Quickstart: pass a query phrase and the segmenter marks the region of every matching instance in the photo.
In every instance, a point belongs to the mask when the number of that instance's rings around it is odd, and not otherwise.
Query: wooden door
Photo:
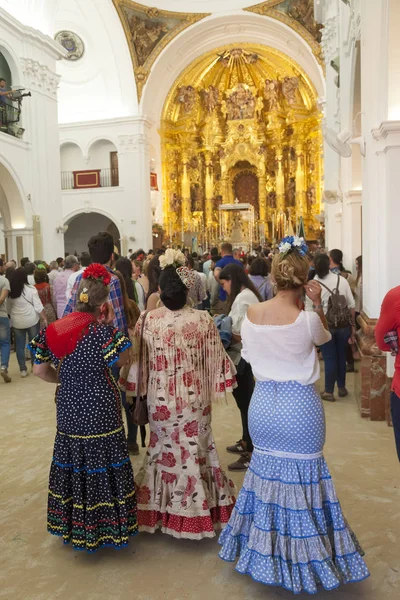
[[[119,180],[118,159],[118,152],[116,151],[112,151],[114,152],[110,152],[110,158],[111,180],[111,186],[114,187],[119,186]]]

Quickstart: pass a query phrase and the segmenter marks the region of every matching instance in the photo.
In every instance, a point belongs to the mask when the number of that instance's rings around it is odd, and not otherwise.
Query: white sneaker
[[[22,378],[26,378],[28,376],[28,372],[25,368],[25,370],[22,370],[20,373],[20,374]]]
[[[8,372],[7,368],[3,367],[1,367],[0,372],[0,374],[3,379],[5,383],[9,383],[11,382],[11,378],[8,374]]]

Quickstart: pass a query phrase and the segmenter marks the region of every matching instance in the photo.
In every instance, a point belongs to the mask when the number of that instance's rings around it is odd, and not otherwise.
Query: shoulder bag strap
[[[339,274],[338,273],[338,277],[336,289],[336,293],[339,294],[340,279],[341,275]]]
[[[141,388],[142,380],[143,346],[143,338],[145,322],[148,312],[149,311],[146,311],[143,316],[141,327],[140,342],[139,352],[138,377],[137,393],[136,397],[139,401]]]
[[[322,286],[332,295],[333,293],[333,291],[320,280],[317,280],[318,283]]]

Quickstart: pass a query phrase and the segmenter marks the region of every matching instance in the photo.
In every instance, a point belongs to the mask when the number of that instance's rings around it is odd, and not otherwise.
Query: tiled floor
[[[8,385],[0,383],[0,597],[9,600],[108,600],[132,599],[141,600],[256,600],[290,599],[293,595],[278,588],[269,588],[255,583],[248,577],[235,573],[233,566],[220,561],[216,539],[197,542],[175,540],[161,534],[152,536],[143,534],[133,539],[128,548],[118,552],[107,548],[93,556],[77,552],[46,533],[46,505],[47,483],[55,426],[54,387],[30,376],[25,380],[19,378],[13,361],[13,382]],[[363,583],[346,586],[332,592],[321,592],[316,596],[321,599],[399,600],[400,593],[400,472],[394,449],[391,430],[383,423],[373,423],[363,420],[358,416],[354,395],[355,375],[349,381],[350,397],[326,406],[327,426],[326,456],[346,515],[364,547],[371,577]],[[231,459],[223,447],[239,438],[239,415],[234,402],[216,405],[213,414],[214,431],[224,467]],[[236,473],[235,481],[239,487],[243,477]],[[135,471],[140,463],[140,457],[134,460]]]

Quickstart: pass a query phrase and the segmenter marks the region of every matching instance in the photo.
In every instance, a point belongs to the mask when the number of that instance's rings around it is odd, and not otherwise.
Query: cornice
[[[378,141],[385,139],[390,135],[400,134],[400,120],[394,120],[390,121],[383,121],[380,125],[376,127],[371,130],[372,135],[375,140]]]
[[[100,127],[112,127],[116,125],[143,125],[149,129],[154,124],[152,120],[145,116],[137,115],[126,117],[118,117],[110,119],[106,119],[89,121],[83,121],[68,123],[63,123],[59,124],[59,130],[66,131],[72,129],[87,129]]]
[[[9,29],[7,30],[25,41],[29,40],[31,43],[45,48],[48,54],[53,58],[57,60],[66,56],[67,52],[56,42],[49,36],[44,34],[38,30],[22,24],[5,10],[0,7],[0,21],[2,29]]]

